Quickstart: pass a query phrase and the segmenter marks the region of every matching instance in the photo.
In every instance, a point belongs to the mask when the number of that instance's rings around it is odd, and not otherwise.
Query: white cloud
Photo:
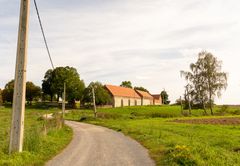
[[[164,88],[169,92],[172,102],[182,94],[184,82],[179,73],[180,70],[187,70],[190,63],[196,61],[197,55],[202,49],[206,49],[214,53],[219,59],[223,60],[223,69],[229,73],[229,87],[218,102],[223,103],[239,103],[238,96],[238,92],[240,91],[238,71],[238,63],[240,50],[239,46],[240,40],[240,3],[236,0],[224,1],[226,0],[187,0],[183,1],[173,0],[98,0],[72,0],[71,2],[64,0],[53,0],[51,1],[43,0],[39,2],[39,7],[54,62],[56,66],[73,66],[77,68],[82,78],[88,83],[91,81],[98,80],[104,83],[117,84],[124,80],[130,80],[137,86],[144,86],[152,92],[158,93]],[[3,87],[6,82],[12,78],[14,74],[19,5],[17,0],[9,2],[5,0],[0,0],[0,71],[1,75],[0,80],[0,87]],[[47,55],[41,35],[35,12],[32,5],[31,14],[28,65],[28,79],[33,81],[40,85],[45,71],[51,67]],[[3,4],[7,4],[4,8]]]

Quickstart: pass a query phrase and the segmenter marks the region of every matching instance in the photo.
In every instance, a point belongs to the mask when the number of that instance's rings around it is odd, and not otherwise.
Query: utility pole
[[[23,146],[24,123],[25,106],[26,84],[26,76],[27,56],[28,34],[29,16],[30,4],[30,0],[21,0],[20,15],[19,23],[18,40],[17,50],[16,63],[15,73],[14,94],[13,99],[12,118],[11,129],[10,138],[9,153],[16,152],[22,152]]]
[[[97,116],[97,112],[95,98],[95,91],[93,86],[92,89],[93,101],[94,113],[95,119]]]
[[[66,83],[64,83],[64,90],[62,96],[62,112],[63,124],[64,122],[65,111],[65,107],[66,93]]]

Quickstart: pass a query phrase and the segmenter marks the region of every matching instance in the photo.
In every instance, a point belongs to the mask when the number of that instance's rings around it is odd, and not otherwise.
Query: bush
[[[240,110],[238,109],[235,110],[231,113],[235,115],[240,115]]]
[[[225,105],[223,105],[218,111],[217,109],[217,113],[221,115],[224,115],[229,112],[229,106]]]

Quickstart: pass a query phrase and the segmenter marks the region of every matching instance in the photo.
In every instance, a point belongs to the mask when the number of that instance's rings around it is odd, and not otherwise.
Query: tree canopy
[[[84,103],[92,103],[93,101],[92,87],[93,89],[94,87],[95,95],[95,99],[96,105],[104,105],[108,104],[111,100],[111,98],[108,92],[100,82],[91,82],[88,86],[84,91],[84,95],[83,100]]]
[[[164,90],[160,93],[162,99],[162,103],[167,105],[170,104],[169,97],[168,93]]]
[[[13,101],[14,86],[14,80],[12,80],[8,82],[5,86],[2,92],[2,96],[4,104],[6,102],[8,102],[12,103]]]
[[[32,103],[33,102],[31,101],[36,100],[41,98],[41,89],[38,85],[37,87],[33,82],[27,82],[26,85],[26,99],[31,105]]]
[[[62,95],[64,88],[64,82],[66,85],[66,99],[67,99],[69,103],[71,103],[74,108],[75,102],[77,100],[81,100],[83,96],[83,92],[85,88],[85,86],[84,81],[80,79],[80,76],[75,68],[67,66],[65,67],[58,67],[53,70],[48,70],[45,74],[44,79],[42,84],[43,90],[44,93],[51,96],[51,100],[54,95],[58,95],[58,100]]]
[[[131,81],[123,81],[120,86],[123,87],[129,88],[133,88]]]
[[[135,90],[139,90],[142,91],[150,93],[149,92],[149,91],[143,87],[134,87]]]
[[[212,53],[205,51],[203,51],[199,53],[197,62],[190,64],[190,71],[181,71],[181,75],[188,81],[188,93],[187,95],[191,96],[192,103],[201,105],[201,106],[205,111],[205,106],[208,104],[210,108],[211,112],[211,114],[213,114],[213,110],[212,112],[214,100],[215,96],[220,97],[221,95],[222,90],[226,89],[227,87],[227,73],[223,72],[222,71],[222,62],[217,59]]]
[[[53,101],[54,91],[54,89],[52,89],[53,76],[52,73],[53,75],[53,70],[51,69],[49,69],[45,74],[44,78],[42,82],[42,90],[44,94],[45,95],[49,95],[51,100],[52,101]]]
[[[27,101],[31,104],[33,100],[38,99],[41,97],[41,88],[37,86],[33,83],[31,82],[27,82],[26,85],[26,101]],[[2,92],[2,96],[4,104],[5,102],[9,102],[12,103],[13,101],[14,85],[14,80],[12,80],[8,82],[5,86],[4,90]]]

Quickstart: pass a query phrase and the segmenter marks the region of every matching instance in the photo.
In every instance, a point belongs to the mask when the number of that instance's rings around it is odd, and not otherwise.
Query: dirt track
[[[240,125],[240,117],[238,118],[234,118],[228,117],[230,118],[214,118],[198,119],[179,119],[181,120],[177,119],[172,121],[172,122],[183,123],[198,124],[207,124],[222,125]]]
[[[72,141],[66,149],[60,154],[54,158],[45,165],[50,166],[151,166],[155,165],[154,163],[150,158],[146,149],[143,148],[140,144],[133,140],[127,137],[122,134],[106,128],[87,124],[67,121],[66,124],[73,128],[74,132],[74,137]]]

